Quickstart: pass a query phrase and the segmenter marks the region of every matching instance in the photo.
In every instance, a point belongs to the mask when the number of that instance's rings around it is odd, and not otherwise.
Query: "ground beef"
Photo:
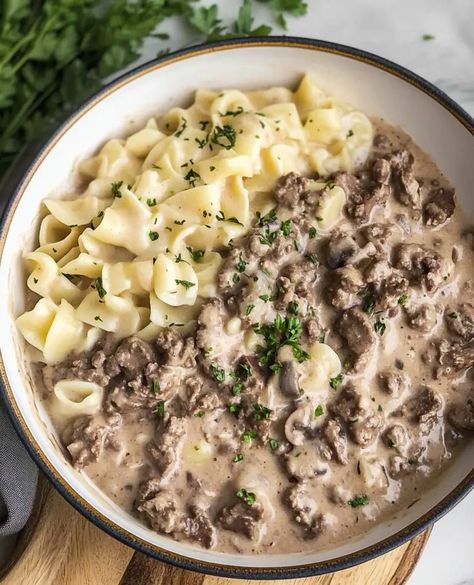
[[[383,440],[387,447],[396,450],[403,455],[406,450],[406,446],[408,442],[408,437],[407,432],[404,426],[400,424],[394,424],[389,427],[384,431],[383,436]]]
[[[114,354],[115,359],[127,377],[133,377],[145,370],[146,366],[150,363],[156,362],[156,356],[152,347],[145,341],[137,337],[131,336],[120,343]]]
[[[434,359],[432,353],[428,352],[423,356],[426,362],[433,364],[435,378],[438,379],[445,377],[450,378],[456,378],[474,365],[474,342],[465,343],[453,342],[444,339],[434,342],[433,346],[434,352]]]
[[[402,414],[407,417],[409,421],[420,423],[427,423],[431,422],[438,417],[443,406],[443,402],[439,394],[430,388],[425,387],[418,390],[412,398],[405,402],[401,410]]]
[[[391,166],[394,186],[394,191],[396,196],[401,203],[410,207],[417,208],[420,206],[420,193],[419,184],[414,175],[414,157],[407,149],[401,150],[394,154],[389,156],[388,160]]]
[[[368,316],[358,308],[355,307],[344,311],[336,323],[336,330],[344,340],[348,349],[351,362],[351,369],[355,372],[359,372],[366,366],[375,347],[376,340],[372,322]]]
[[[310,187],[310,181],[306,178],[299,175],[293,172],[290,173],[279,178],[274,193],[275,200],[281,205],[293,209],[297,208],[303,201]]]
[[[405,275],[412,285],[417,286],[421,286],[428,292],[434,292],[442,283],[444,278],[442,257],[436,251],[429,249],[417,244],[400,244],[395,253],[395,266],[406,272]]]
[[[474,305],[468,302],[466,303],[462,303],[454,307],[447,307],[444,314],[446,325],[449,331],[453,334],[467,342],[471,341],[474,337]]]
[[[155,468],[159,471],[162,483],[167,483],[177,470],[180,460],[180,452],[184,439],[188,423],[188,419],[171,416],[163,426],[156,439],[147,445],[148,454]]]
[[[339,173],[334,178],[334,183],[343,189],[347,197],[346,212],[349,217],[357,223],[365,223],[369,221],[372,210],[377,205],[384,205],[388,199],[391,193],[391,188],[389,183],[390,177],[390,166],[384,159],[376,159],[368,171],[362,171],[356,174],[346,173]]]
[[[230,506],[224,507],[219,513],[217,521],[222,528],[241,534],[251,540],[255,540],[259,533],[262,524],[264,513],[263,507],[258,501],[250,505],[240,501]]]
[[[364,271],[363,279],[366,284],[366,297],[369,297],[375,304],[373,309],[383,311],[397,307],[401,297],[408,291],[409,282],[400,271],[396,269],[383,257],[375,257]]]
[[[304,528],[304,534],[305,538],[313,538],[319,535],[322,531],[325,525],[325,520],[322,514],[318,513],[318,507],[314,499],[308,493],[305,487],[300,483],[288,489],[283,499],[293,513],[294,520]]]
[[[117,441],[116,436],[116,429],[121,423],[121,417],[117,415],[109,418],[104,424],[99,424],[92,416],[82,416],[75,419],[68,425],[63,433],[62,439],[71,457],[74,467],[80,469],[86,466],[90,463],[99,460],[105,448],[111,447],[117,450],[120,446]]]
[[[212,548],[215,544],[217,537],[215,528],[207,514],[204,510],[196,506],[191,506],[189,510],[189,515],[182,518],[180,525],[180,530],[186,538],[200,544],[206,548]]]
[[[362,396],[351,386],[346,386],[340,393],[337,398],[330,407],[332,414],[344,421],[348,427],[349,435],[354,442],[364,447],[373,442],[380,432],[381,422],[380,418],[368,404],[364,404]]]
[[[327,302],[331,304],[335,309],[340,310],[348,309],[355,304],[361,301],[357,294],[363,290],[365,285],[360,271],[352,266],[346,266],[329,273],[325,289],[325,294]]]
[[[196,366],[197,351],[193,337],[184,337],[176,331],[172,329],[165,329],[158,334],[156,342],[157,351],[162,363],[166,366],[192,368]]]
[[[336,460],[343,465],[345,465],[349,463],[348,454],[347,436],[343,427],[337,419],[329,419],[324,426],[322,430],[322,434],[325,440],[328,444]]]
[[[150,527],[157,532],[167,534],[173,535],[179,530],[181,518],[179,513],[175,495],[167,491],[155,491],[150,498],[149,492],[155,489],[146,482],[141,486],[136,503],[136,508]]]
[[[446,222],[453,215],[455,208],[455,189],[439,187],[431,191],[427,199],[423,205],[423,219],[426,226],[436,227]]]
[[[387,371],[379,373],[377,377],[382,390],[389,395],[394,398],[398,398],[405,392],[406,392],[409,386],[409,381],[406,376],[407,375],[398,372]]]
[[[413,329],[426,333],[431,332],[436,326],[438,318],[438,314],[435,307],[429,304],[422,304],[414,306],[410,305],[405,309],[408,325]]]

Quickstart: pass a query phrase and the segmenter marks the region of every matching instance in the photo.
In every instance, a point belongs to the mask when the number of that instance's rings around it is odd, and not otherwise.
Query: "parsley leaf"
[[[357,495],[347,502],[352,508],[363,506],[369,504],[369,497],[366,495]]]
[[[248,492],[246,489],[242,488],[236,492],[236,496],[241,499],[247,504],[251,507],[256,501],[256,497],[255,493],[251,492]]]
[[[188,289],[195,286],[195,283],[186,280],[176,279],[175,280],[175,281],[177,285],[181,285],[186,289]]]

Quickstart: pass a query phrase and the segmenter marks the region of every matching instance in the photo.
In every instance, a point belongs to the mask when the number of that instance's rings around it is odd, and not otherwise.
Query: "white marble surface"
[[[307,17],[288,20],[288,34],[324,39],[358,47],[388,58],[412,70],[440,87],[469,112],[474,115],[474,0],[308,0],[309,8]],[[409,581],[409,585],[474,585],[474,493],[470,493],[464,501],[437,523],[421,559]],[[172,40],[165,43],[148,42],[142,62],[154,57],[159,47],[164,45],[178,48],[198,41],[199,37],[189,30],[167,24],[161,29],[172,33]],[[223,18],[230,18],[240,3],[235,0],[211,0],[208,4],[218,2]],[[257,23],[269,20],[264,6],[257,10]],[[421,38],[425,34],[434,35],[434,39],[426,42]],[[4,543],[0,543],[0,555]]]

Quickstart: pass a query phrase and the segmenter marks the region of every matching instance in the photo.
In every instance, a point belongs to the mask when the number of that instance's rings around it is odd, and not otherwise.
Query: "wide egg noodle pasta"
[[[40,224],[38,249],[26,256],[30,271],[27,286],[40,297],[33,308],[18,318],[18,327],[27,341],[53,362],[65,352],[54,343],[58,327],[64,327],[75,346],[66,341],[63,348],[78,353],[92,347],[103,331],[121,337],[136,334],[152,340],[162,328],[172,326],[188,332],[204,299],[217,295],[217,274],[222,261],[220,252],[249,230],[256,211],[266,213],[275,205],[271,194],[279,177],[293,171],[307,176],[316,171],[321,178],[335,172],[349,170],[366,161],[374,134],[370,121],[365,115],[316,86],[310,76],[305,76],[296,91],[280,87],[248,92],[232,89],[219,92],[200,88],[189,108],[174,107],[163,116],[152,118],[125,139],[110,139],[97,154],[79,164],[79,170],[89,182],[82,193],[62,199],[45,199],[45,206],[49,212]],[[317,205],[315,220],[323,233],[339,223],[346,196],[341,187],[329,187],[323,180],[312,183]],[[334,366],[330,371],[307,373],[310,386],[317,387],[316,378],[325,379],[338,369]],[[192,251],[202,252],[196,262]],[[323,361],[332,362],[326,354]]]
[[[102,402],[103,388],[97,384],[80,380],[60,380],[55,384],[53,389],[54,399],[53,408],[56,412],[64,417],[76,417],[82,415],[91,415],[97,412],[100,408]]]

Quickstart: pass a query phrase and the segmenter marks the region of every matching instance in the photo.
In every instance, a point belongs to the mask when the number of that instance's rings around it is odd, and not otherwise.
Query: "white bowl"
[[[20,183],[3,218],[0,246],[0,308],[3,324],[0,335],[1,367],[5,396],[13,423],[35,460],[69,502],[96,524],[123,542],[162,560],[190,569],[232,577],[263,578],[300,577],[334,571],[368,560],[408,540],[432,523],[463,497],[473,486],[474,441],[469,444],[428,491],[410,508],[375,526],[365,534],[328,550],[318,551],[316,539],[314,553],[266,555],[234,555],[205,550],[158,535],[112,503],[86,478],[71,467],[58,446],[58,440],[43,409],[36,399],[29,379],[14,319],[24,308],[25,282],[21,259],[23,252],[32,248],[38,225],[37,213],[42,199],[67,186],[76,161],[91,155],[107,139],[129,133],[151,116],[165,111],[175,104],[188,104],[197,87],[253,89],[276,85],[294,86],[304,72],[311,72],[319,85],[333,95],[339,96],[370,115],[382,117],[408,131],[422,148],[429,152],[454,185],[466,212],[474,219],[473,123],[468,114],[432,85],[394,64],[360,51],[329,43],[303,39],[268,38],[255,40],[232,40],[182,51],[145,65],[112,83],[73,114],[46,144]]]

